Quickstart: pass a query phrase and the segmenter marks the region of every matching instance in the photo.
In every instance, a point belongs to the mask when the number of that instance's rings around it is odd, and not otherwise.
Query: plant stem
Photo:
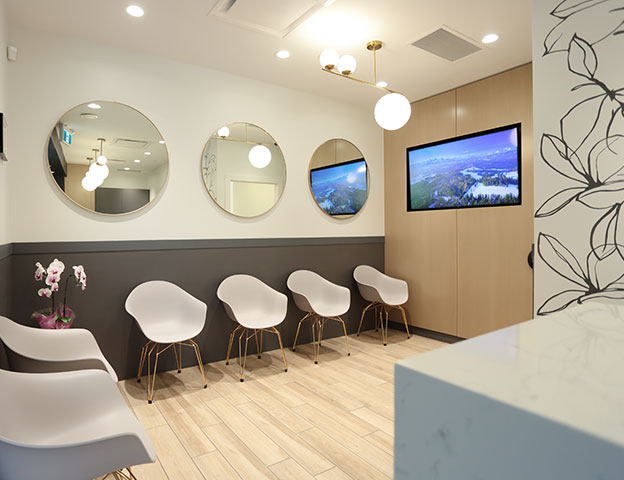
[[[67,316],[66,315],[66,300],[68,285],[68,283],[71,277],[69,275],[68,277],[65,284],[65,288],[63,302],[63,317]]]

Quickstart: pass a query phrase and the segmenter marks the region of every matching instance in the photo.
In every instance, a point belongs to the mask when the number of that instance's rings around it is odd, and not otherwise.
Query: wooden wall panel
[[[412,115],[408,124],[396,132],[385,132],[384,143],[385,183],[385,230],[386,234],[385,265],[387,273],[407,280],[410,287],[410,299],[407,305],[408,320],[411,325],[463,337],[470,337],[531,318],[532,304],[532,272],[525,261],[532,242],[533,208],[532,117],[531,65],[526,65],[412,104]],[[516,122],[522,122],[523,178],[523,205],[518,207],[503,207],[415,212],[406,212],[406,148]]]
[[[386,131],[384,140],[385,186],[385,267],[387,274],[407,280],[410,290],[410,298],[406,307],[409,324],[453,335],[457,335],[457,312],[456,303],[457,289],[456,236],[456,210],[443,210],[432,212],[406,212],[406,148],[416,145],[455,136],[455,92],[451,91],[413,104],[411,119],[405,127],[395,132]]]
[[[526,65],[457,89],[457,136],[517,122],[522,122],[522,206],[463,209],[457,211],[458,259],[458,336],[471,337],[532,318],[532,271],[526,261],[533,239],[533,145],[531,65]]]

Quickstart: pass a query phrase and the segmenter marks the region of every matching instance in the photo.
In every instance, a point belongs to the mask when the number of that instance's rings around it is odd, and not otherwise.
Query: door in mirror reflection
[[[207,190],[213,200],[223,209],[233,215],[241,217],[254,217],[264,214],[273,208],[282,195],[286,179],[286,165],[282,151],[271,135],[258,126],[247,123],[233,123],[218,129],[212,134],[204,149],[202,156],[202,176]]]
[[[52,177],[60,190],[77,205],[96,213],[115,215],[131,213],[144,207],[155,199],[163,189],[168,175],[169,161],[167,149],[163,137],[151,121],[136,109],[117,102],[97,101],[78,105],[62,116],[52,129],[48,139],[47,151],[48,163]]]
[[[369,174],[367,164],[361,151],[350,142],[342,139],[331,139],[318,147],[314,153],[310,162],[309,179],[312,196],[319,207],[326,214],[339,219],[349,218],[358,213],[363,207],[367,199],[369,190]]]

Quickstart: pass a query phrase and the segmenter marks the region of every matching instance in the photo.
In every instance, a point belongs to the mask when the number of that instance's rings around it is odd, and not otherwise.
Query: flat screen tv
[[[364,158],[312,169],[310,171],[310,184],[313,195],[319,206],[330,215],[341,215],[357,213],[363,206],[367,197],[367,167]]]
[[[521,124],[515,124],[418,146],[407,148],[407,211],[514,205],[521,205]]]

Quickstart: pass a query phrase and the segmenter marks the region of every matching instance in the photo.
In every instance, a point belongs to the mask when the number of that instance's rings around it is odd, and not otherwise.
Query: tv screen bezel
[[[477,132],[445,139],[420,145],[409,147],[406,150],[406,200],[407,212],[446,210],[461,209],[484,208],[522,206],[522,151],[521,140],[522,142],[521,128],[522,122],[516,123]],[[518,143],[517,147],[518,167],[518,189],[519,193],[517,202],[511,203],[488,205],[478,205],[454,206],[430,208],[411,208],[410,171],[409,157],[410,152],[453,142],[500,132],[506,130],[511,130],[517,127],[517,133]]]
[[[324,166],[322,167],[310,168],[309,173],[309,182],[310,190],[315,201],[315,202],[324,213],[331,216],[357,215],[356,214],[363,209],[361,209],[356,212],[352,213],[330,213],[323,209],[318,202],[315,195],[313,190],[312,173],[318,171],[346,165],[354,163],[363,162],[366,168],[366,188],[367,196],[368,198],[369,184],[369,177],[368,166],[366,161],[364,157],[360,157],[362,158],[347,161]]]

